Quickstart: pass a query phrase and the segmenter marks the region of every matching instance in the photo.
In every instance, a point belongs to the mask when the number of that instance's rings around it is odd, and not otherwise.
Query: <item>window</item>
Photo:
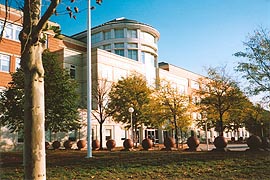
[[[106,44],[108,45],[104,45],[104,50],[109,51],[111,51],[111,44]]]
[[[5,28],[4,32],[3,37],[6,38],[19,41],[19,34],[22,29],[22,27],[14,24],[8,23],[7,23],[5,27]],[[0,20],[0,30],[1,32],[4,26],[4,22]]]
[[[138,47],[137,43],[128,43],[128,48],[138,48]]]
[[[22,27],[18,26],[16,26],[15,29],[15,38],[14,36],[15,40],[19,41],[19,36],[20,32],[22,29]]]
[[[13,30],[11,25],[9,24],[10,25],[6,25],[5,30],[4,38],[5,37],[9,39],[13,39],[14,38],[13,34]]]
[[[117,29],[119,30],[115,30],[115,38],[124,38],[124,30],[122,29]]]
[[[142,63],[146,64],[151,67],[156,67],[155,60],[154,54],[153,56],[151,53],[143,52],[141,54],[142,61],[141,59]]]
[[[70,67],[70,77],[73,79],[77,78],[76,77],[76,66],[72,65]]]
[[[108,31],[104,32],[104,39],[106,40],[111,39],[111,31]]]
[[[77,135],[77,130],[72,130],[74,131],[69,132],[69,140],[72,141],[76,141],[77,137],[76,139]]]
[[[137,30],[127,30],[127,37],[130,38],[137,38]]]
[[[128,50],[128,58],[132,59],[137,61],[138,59],[138,55],[136,54],[138,54],[137,51],[138,50]]]
[[[115,48],[124,48],[124,43],[115,43]]]
[[[115,54],[122,56],[124,56],[124,50],[122,49],[118,50],[115,50]]]
[[[112,133],[111,129],[106,129],[105,132],[106,140],[108,140],[112,138]]]
[[[6,55],[0,54],[0,71],[9,72],[10,68],[10,56]]]
[[[195,81],[191,81],[191,88],[198,90],[199,90],[199,83]]]
[[[122,56],[124,56],[124,48],[123,50],[124,46],[124,43],[116,43],[114,44],[115,48],[115,54]]]
[[[21,59],[20,58],[16,58],[15,66],[15,70],[19,69],[20,67],[20,63]]]
[[[91,37],[91,39],[92,43],[96,43],[101,41],[102,39],[101,33],[95,33],[97,34],[93,34]]]
[[[141,62],[145,64],[145,52],[141,52]]]

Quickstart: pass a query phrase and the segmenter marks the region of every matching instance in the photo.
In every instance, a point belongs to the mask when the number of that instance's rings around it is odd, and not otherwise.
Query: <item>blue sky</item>
[[[96,26],[116,18],[123,17],[139,21],[150,25],[157,29],[160,33],[160,39],[158,43],[159,61],[164,61],[172,64],[200,74],[205,74],[204,67],[226,65],[230,68],[234,67],[240,59],[233,56],[234,53],[244,49],[242,42],[247,40],[247,36],[262,27],[270,31],[270,0],[104,0],[101,6],[95,4],[95,0],[91,0],[91,4],[97,7],[92,12],[92,27]],[[86,22],[87,18],[85,9],[87,4],[86,0],[76,0],[77,5],[82,12],[77,15],[77,20],[70,19],[66,16],[62,16],[52,17],[51,20],[60,24],[62,29],[62,34],[71,35],[77,33],[86,29]]]

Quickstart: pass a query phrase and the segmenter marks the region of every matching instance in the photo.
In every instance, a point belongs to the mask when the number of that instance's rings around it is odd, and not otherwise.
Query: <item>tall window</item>
[[[10,70],[10,56],[6,55],[0,54],[0,71],[9,72]]]
[[[137,38],[137,30],[129,30],[128,28],[127,33],[127,37],[130,38]]]
[[[105,31],[104,34],[104,39],[106,40],[111,39],[111,31]]]
[[[122,56],[124,56],[124,43],[116,43],[114,44],[115,50],[115,54]]]
[[[95,33],[97,34],[93,34],[91,37],[91,39],[92,43],[96,43],[101,41],[102,39],[101,33]]]
[[[136,54],[138,54],[137,50],[128,50],[128,58],[132,59],[137,61],[138,59],[138,55]]]
[[[145,52],[141,52],[141,62],[145,64]]]
[[[77,78],[76,77],[76,66],[75,65],[71,65],[70,68],[70,77],[73,79]]]
[[[20,58],[16,58],[15,69],[16,70],[20,68],[20,63],[21,59]]]
[[[115,32],[115,38],[124,38],[124,30],[122,29],[116,29]]]
[[[106,129],[105,132],[106,140],[108,140],[112,138],[112,130],[110,129]]]

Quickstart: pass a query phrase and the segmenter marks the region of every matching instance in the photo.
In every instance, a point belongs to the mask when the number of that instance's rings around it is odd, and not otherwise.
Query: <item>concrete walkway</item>
[[[245,151],[250,148],[248,146],[247,144],[228,144],[227,147],[230,151]],[[205,144],[200,144],[198,148],[198,150],[207,151],[207,145]],[[212,144],[209,144],[208,149],[210,151],[216,147]]]

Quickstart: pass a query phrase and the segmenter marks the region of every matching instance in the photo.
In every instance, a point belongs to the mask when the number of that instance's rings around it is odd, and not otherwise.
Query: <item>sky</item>
[[[158,42],[158,62],[166,62],[199,74],[205,75],[205,68],[210,67],[215,67],[227,65],[227,68],[233,69],[240,60],[232,54],[244,50],[243,42],[248,41],[248,36],[253,34],[255,30],[262,28],[270,30],[270,0],[104,0],[101,6],[96,4],[95,0],[91,0],[91,5],[96,7],[91,12],[91,26],[94,27],[101,24],[119,17],[123,17],[145,23],[152,26],[160,32],[160,38]],[[87,0],[75,0],[74,5],[78,7],[81,12],[76,15],[76,20],[72,19],[67,16],[53,16],[51,20],[60,24],[63,34],[70,35],[86,30],[87,26]],[[66,6],[62,4],[60,8]]]

